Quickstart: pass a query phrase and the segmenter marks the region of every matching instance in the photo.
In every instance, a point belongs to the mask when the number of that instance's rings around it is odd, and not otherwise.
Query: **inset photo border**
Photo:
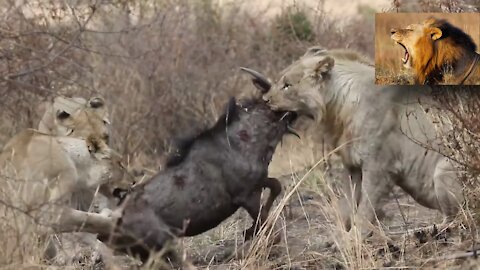
[[[480,85],[480,13],[377,13],[375,19],[375,84],[388,85],[436,84],[449,85]]]

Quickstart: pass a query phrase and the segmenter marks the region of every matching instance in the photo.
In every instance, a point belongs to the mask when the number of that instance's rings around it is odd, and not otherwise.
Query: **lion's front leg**
[[[362,239],[364,239],[372,233],[372,224],[381,219],[383,214],[382,208],[388,199],[390,193],[394,186],[393,180],[391,176],[387,171],[380,169],[375,169],[371,170],[367,169],[363,169],[362,172],[363,175],[362,184],[361,198],[357,212],[352,223],[360,233]]]
[[[77,231],[86,232],[97,234],[107,234],[111,232],[114,228],[116,223],[117,218],[109,214],[100,214],[88,212],[81,211],[70,208],[65,208],[62,213],[58,220],[51,225],[55,231],[60,233],[67,232],[73,232]]]
[[[75,240],[68,238],[63,240],[72,241],[80,241],[91,248],[95,247],[95,254],[99,255],[105,265],[105,269],[112,270],[117,270],[119,269],[114,260],[113,252],[104,245],[104,244],[97,240],[95,234],[100,233],[109,232],[114,228],[117,218],[112,211],[102,210],[102,214],[81,211],[70,208],[49,207],[46,211],[53,213],[56,213],[57,218],[53,218],[53,214],[49,215],[52,219],[48,221],[48,225],[57,233],[64,233],[81,232],[80,234],[76,234],[76,237],[80,236],[80,238]],[[46,256],[49,258],[57,257],[58,253],[58,247],[50,241]],[[75,258],[75,256],[71,254],[66,256],[69,258]],[[65,236],[73,236],[73,234],[69,234]],[[78,251],[70,250],[74,252],[76,253]]]
[[[351,229],[351,221],[352,217],[355,213],[361,198],[362,182],[362,172],[361,168],[356,167],[348,169],[349,174],[348,179],[344,179],[341,185],[339,206],[340,216],[345,227],[347,231]]]

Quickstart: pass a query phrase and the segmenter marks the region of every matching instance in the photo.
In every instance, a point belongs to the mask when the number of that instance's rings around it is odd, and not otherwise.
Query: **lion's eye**
[[[285,83],[282,89],[282,90],[287,91],[291,86],[291,84],[287,83]]]

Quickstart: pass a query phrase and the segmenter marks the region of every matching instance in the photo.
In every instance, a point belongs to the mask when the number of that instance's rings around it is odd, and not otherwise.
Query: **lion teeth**
[[[285,117],[286,117],[291,113],[289,112],[285,112],[283,116],[281,117],[280,121],[283,121]]]
[[[403,63],[406,64],[407,63],[409,59],[409,55],[408,51],[405,51],[405,56],[406,57],[402,58]]]

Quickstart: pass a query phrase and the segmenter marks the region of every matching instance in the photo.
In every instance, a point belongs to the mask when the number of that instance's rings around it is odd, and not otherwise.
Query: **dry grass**
[[[385,85],[400,84],[413,84],[413,78],[409,71],[404,68],[401,60],[403,56],[404,52],[403,48],[395,43],[390,37],[390,29],[395,28],[402,28],[414,23],[420,23],[431,16],[441,19],[445,19],[454,25],[460,28],[465,32],[470,35],[476,44],[480,44],[480,30],[478,26],[480,23],[480,16],[476,13],[458,13],[454,14],[436,13],[377,13],[375,20],[375,56],[376,78],[376,83]],[[444,83],[447,84],[450,82],[447,77]]]

